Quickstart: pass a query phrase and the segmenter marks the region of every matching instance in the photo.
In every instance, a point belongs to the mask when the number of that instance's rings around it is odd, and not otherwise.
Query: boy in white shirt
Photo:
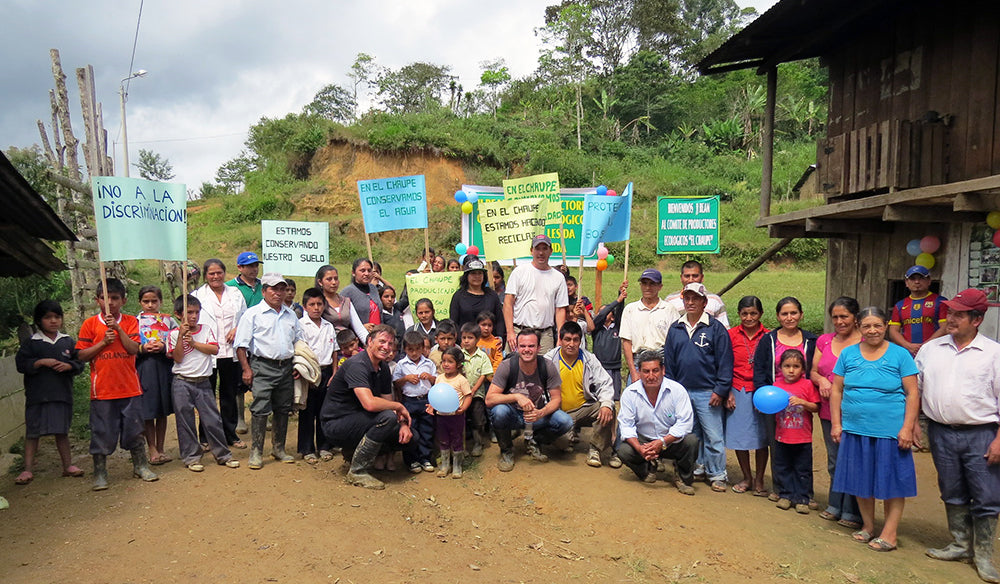
[[[205,470],[201,462],[202,448],[198,438],[198,429],[195,419],[195,408],[203,425],[213,456],[218,464],[231,468],[239,468],[239,462],[233,459],[224,434],[221,418],[209,380],[213,367],[212,356],[218,353],[219,347],[213,327],[198,324],[201,308],[200,300],[188,294],[186,313],[184,307],[184,297],[178,297],[174,303],[175,318],[181,323],[180,328],[170,331],[168,347],[174,361],[172,391],[180,454],[187,468],[195,473]]]
[[[304,290],[302,302],[305,315],[300,319],[304,339],[315,355],[321,370],[321,378],[318,385],[309,388],[305,408],[299,412],[297,449],[307,463],[316,464],[319,460],[328,461],[333,459],[332,447],[328,443],[319,421],[319,415],[326,393],[327,386],[335,371],[336,355],[339,348],[336,338],[336,330],[330,322],[322,318],[325,302],[322,290],[315,288]]]
[[[428,400],[428,394],[437,377],[435,364],[423,353],[425,334],[412,330],[406,332],[403,337],[403,345],[406,356],[398,362],[392,377],[395,388],[402,393],[402,402],[410,414],[412,420],[411,428],[414,432],[414,438],[417,442],[417,448],[404,451],[404,460],[411,472],[416,473],[423,471],[430,472],[436,470],[430,459],[434,445],[434,417],[426,411]]]

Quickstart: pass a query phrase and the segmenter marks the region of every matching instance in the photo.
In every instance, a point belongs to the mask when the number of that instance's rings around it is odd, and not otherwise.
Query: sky
[[[529,75],[536,67],[541,44],[534,31],[543,25],[544,8],[556,0],[508,0],[502,3],[473,0],[299,0],[278,3],[271,0],[229,0],[221,2],[198,0],[89,0],[85,3],[50,0],[0,0],[5,23],[0,43],[0,147],[24,147],[40,143],[36,120],[50,121],[49,91],[53,86],[49,49],[58,48],[67,80],[75,136],[84,141],[75,69],[93,65],[96,88],[118,176],[122,174],[121,122],[119,92],[121,81],[132,71],[147,70],[147,76],[129,82],[126,116],[130,163],[137,162],[139,148],[155,151],[170,160],[178,182],[197,192],[203,181],[211,182],[219,165],[241,153],[248,128],[262,117],[280,117],[300,110],[329,82],[349,87],[348,71],[360,51],[375,56],[378,64],[394,69],[418,60],[449,66],[467,91],[476,88],[483,61],[504,58],[513,78]],[[737,4],[766,11],[776,0],[737,0]]]

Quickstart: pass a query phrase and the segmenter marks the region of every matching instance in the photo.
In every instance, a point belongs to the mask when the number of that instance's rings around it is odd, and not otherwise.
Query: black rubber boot
[[[272,448],[272,457],[276,460],[285,463],[294,463],[294,458],[285,452],[285,440],[286,442],[289,414],[284,414],[274,413],[273,419]]]
[[[350,469],[347,474],[347,479],[350,484],[366,488],[380,490],[385,488],[385,484],[381,481],[370,475],[369,472],[376,457],[379,454],[382,444],[364,437],[355,450],[352,459]]]
[[[254,415],[251,419],[251,449],[248,464],[248,468],[256,470],[261,469],[263,464],[262,460],[262,456],[266,432],[267,417]]]
[[[935,559],[947,561],[963,560],[973,556],[972,549],[972,519],[969,507],[961,505],[946,505],[946,512],[949,529],[954,541],[942,548],[932,548],[925,551],[926,555]]]
[[[513,447],[513,438],[510,430],[495,429],[494,430],[498,445],[500,450],[500,454],[497,465],[499,470],[503,472],[509,472],[514,468]]]
[[[974,561],[979,576],[983,581],[994,583],[1000,582],[1000,574],[993,565],[992,560],[997,522],[997,517],[973,517],[974,546]]]
[[[130,450],[133,464],[133,473],[136,478],[140,478],[146,482],[152,482],[157,481],[159,477],[150,468],[146,448],[144,442],[142,445],[135,447]]]
[[[92,491],[100,491],[108,489],[108,478],[106,462],[106,455],[97,455],[93,455],[94,473],[94,483],[92,487]]]

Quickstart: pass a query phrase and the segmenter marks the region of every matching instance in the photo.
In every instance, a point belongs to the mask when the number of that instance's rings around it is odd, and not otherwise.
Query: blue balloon
[[[444,413],[453,413],[459,408],[460,402],[457,391],[450,385],[446,383],[438,383],[431,388],[428,394],[428,400],[432,407],[439,412]]]
[[[466,198],[467,196],[467,201],[471,203],[476,203],[478,199],[478,194],[476,193],[467,193]]]
[[[460,255],[465,254],[465,253],[467,249],[467,245],[464,243],[458,243],[455,247],[455,249],[456,253]]]
[[[906,246],[906,250],[909,255],[915,257],[919,255],[922,251],[920,245],[920,239],[913,239],[908,242]]]
[[[789,394],[784,390],[772,385],[768,385],[756,389],[753,393],[753,402],[756,409],[766,414],[775,414],[787,408],[789,401]]]
[[[463,203],[467,201],[467,194],[461,190],[457,190],[454,195],[455,200],[459,203]]]
[[[608,188],[608,187],[604,185],[599,185],[596,190],[596,194],[600,196],[604,196],[607,194]]]

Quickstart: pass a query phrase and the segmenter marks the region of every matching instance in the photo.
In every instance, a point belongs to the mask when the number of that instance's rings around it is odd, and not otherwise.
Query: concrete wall
[[[0,358],[0,453],[6,453],[12,444],[24,436],[24,397],[23,376],[17,372],[13,356]]]

